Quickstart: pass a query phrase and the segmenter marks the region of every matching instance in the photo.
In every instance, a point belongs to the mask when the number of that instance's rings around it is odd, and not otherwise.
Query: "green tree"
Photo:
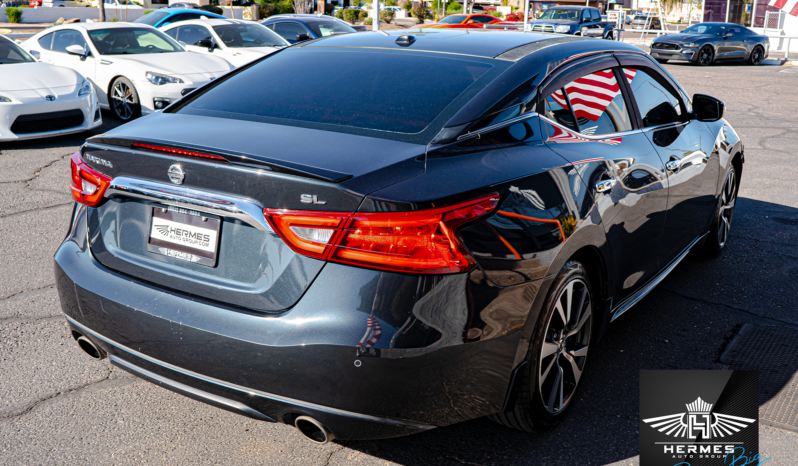
[[[455,1],[453,1],[447,5],[446,11],[448,15],[449,14],[461,13],[463,10],[463,8],[461,4]]]

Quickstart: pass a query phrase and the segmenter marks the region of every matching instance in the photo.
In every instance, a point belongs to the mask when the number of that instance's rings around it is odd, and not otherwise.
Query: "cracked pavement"
[[[798,139],[798,96],[794,92],[798,68],[725,65],[700,68],[677,64],[666,67],[692,93],[707,93],[727,102],[727,118],[745,142],[746,160],[729,248],[721,259],[707,260],[691,255],[652,293],[611,326],[603,341],[593,349],[578,399],[567,417],[553,430],[537,435],[515,432],[483,418],[405,438],[366,442],[346,441],[315,447],[290,426],[254,421],[174,394],[86,356],[68,334],[53,284],[52,255],[65,234],[71,210],[69,187],[69,158],[86,135],[0,145],[0,317],[0,464],[114,464],[147,463],[182,464],[334,464],[617,465],[638,465],[638,375],[640,369],[725,369],[718,356],[742,324],[749,322],[798,328],[797,302],[798,254],[798,165],[794,161]],[[760,424],[760,448],[769,465],[798,465],[798,433]],[[106,115],[105,132],[117,124]]]

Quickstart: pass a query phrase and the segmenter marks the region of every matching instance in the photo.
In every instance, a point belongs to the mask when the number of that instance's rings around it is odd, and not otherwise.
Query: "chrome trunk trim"
[[[106,198],[117,196],[130,197],[152,201],[173,206],[186,208],[224,217],[237,219],[267,233],[275,233],[266,221],[263,212],[264,206],[253,199],[187,188],[128,177],[118,177],[113,179],[104,196]]]

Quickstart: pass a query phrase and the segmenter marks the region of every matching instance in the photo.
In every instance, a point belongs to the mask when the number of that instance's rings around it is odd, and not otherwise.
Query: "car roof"
[[[185,25],[205,25],[214,26],[232,24],[253,24],[253,21],[247,21],[225,18],[211,18],[207,19],[196,19],[181,21],[175,23],[171,23],[166,29],[171,29],[178,26]]]
[[[91,23],[71,23],[46,29],[45,31],[55,30],[56,28],[60,29],[72,27],[76,27],[84,29],[88,31],[102,29],[126,28],[130,27],[139,28],[152,28],[152,26],[143,23],[125,22],[93,22]]]
[[[337,47],[371,49],[391,49],[424,52],[436,52],[517,61],[536,51],[549,46],[567,42],[582,41],[586,44],[605,46],[612,45],[613,50],[626,50],[641,52],[637,47],[621,42],[610,42],[565,35],[527,32],[480,29],[456,29],[452,28],[430,29],[417,29],[361,32],[356,34],[335,35],[305,43],[299,47]],[[412,35],[416,40],[409,46],[401,46],[396,43],[399,36]]]

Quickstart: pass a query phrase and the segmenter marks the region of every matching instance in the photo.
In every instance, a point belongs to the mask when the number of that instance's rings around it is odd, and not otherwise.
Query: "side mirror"
[[[470,20],[466,22],[467,26],[469,24],[474,24],[475,22],[474,20]]]
[[[202,47],[208,48],[208,52],[213,52],[213,51],[216,46],[216,44],[214,40],[210,37],[207,37],[195,43],[195,45]]]
[[[724,102],[711,96],[700,94],[695,94],[693,97],[693,115],[695,119],[704,122],[712,122],[717,121],[723,117],[725,106]]]
[[[39,51],[35,50],[29,50],[28,52],[32,57],[38,61],[41,60],[41,54]]]
[[[728,32],[724,34],[724,39],[731,37],[734,37],[734,33],[730,32]]]
[[[304,33],[302,34],[298,34],[296,37],[296,41],[301,42],[301,41],[305,41],[310,39],[310,37],[308,34]]]
[[[76,45],[77,44],[66,47],[66,52],[71,55],[76,55],[85,58],[90,55],[90,51],[89,51],[88,47],[84,46]]]

